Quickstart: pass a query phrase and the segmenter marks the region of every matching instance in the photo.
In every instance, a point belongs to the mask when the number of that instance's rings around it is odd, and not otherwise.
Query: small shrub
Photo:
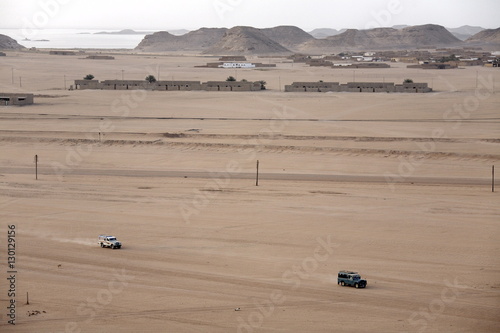
[[[148,75],[145,79],[147,82],[152,83],[156,82],[157,81],[155,77],[152,75]]]

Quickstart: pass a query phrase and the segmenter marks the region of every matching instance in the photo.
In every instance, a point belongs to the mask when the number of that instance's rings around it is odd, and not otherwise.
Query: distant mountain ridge
[[[226,54],[230,55],[243,54],[251,55],[253,54],[264,55],[294,53],[329,53],[338,51],[409,49],[415,48],[438,47],[456,47],[465,46],[469,43],[489,45],[497,43],[497,38],[495,33],[476,34],[477,38],[473,39],[469,38],[466,42],[458,38],[443,26],[431,24],[413,26],[396,26],[392,28],[378,28],[366,30],[349,29],[342,32],[332,29],[317,29],[308,33],[296,26],[280,26],[272,28],[261,29],[238,26],[230,29],[224,28],[203,28],[189,32],[181,36],[175,36],[165,31],[157,32],[146,36],[136,48],[136,50],[147,52],[170,52],[181,51],[209,54]],[[468,34],[475,31],[481,31],[481,27],[464,26],[455,29],[456,33]],[[333,32],[337,34],[322,38],[315,37]]]
[[[457,28],[445,28],[450,32],[456,37],[461,40],[465,41],[466,39],[483,30],[486,29],[478,26],[471,26],[465,25]],[[329,37],[334,36],[346,31],[348,29],[343,29],[339,30],[328,28],[320,28],[309,32],[312,36],[318,39],[323,39]],[[399,30],[409,27],[408,25],[395,25],[391,27]]]
[[[453,35],[461,40],[465,41],[465,40],[482,31],[486,29],[483,28],[478,26],[471,26],[466,25],[456,28],[447,28],[447,30],[451,32]]]
[[[340,34],[323,39],[317,39],[301,45],[301,52],[326,52],[333,49],[356,50],[361,49],[380,50],[404,48],[415,48],[437,46],[451,46],[460,44],[461,42],[442,26],[428,24],[430,25],[413,26],[400,29],[390,28],[378,28],[367,30],[350,29]]]

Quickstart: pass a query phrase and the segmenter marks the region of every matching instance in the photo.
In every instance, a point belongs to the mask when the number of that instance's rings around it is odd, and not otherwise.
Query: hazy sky
[[[0,28],[63,28],[108,29],[112,30],[129,28],[138,30],[195,29],[202,27],[231,27],[239,25],[247,25],[261,28],[282,25],[296,25],[308,31],[317,28],[355,28],[360,29],[390,26],[402,24],[415,25],[433,23],[453,28],[464,25],[476,25],[488,28],[500,28],[500,0],[494,0],[343,0],[175,0],[123,0],[119,1],[105,0],[0,0]]]

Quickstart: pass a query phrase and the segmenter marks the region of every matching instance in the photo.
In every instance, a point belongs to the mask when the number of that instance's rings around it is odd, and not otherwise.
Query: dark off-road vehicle
[[[361,277],[357,272],[347,271],[340,271],[338,274],[338,284],[342,286],[353,286],[356,288],[365,288],[367,284],[366,280],[361,278]]]

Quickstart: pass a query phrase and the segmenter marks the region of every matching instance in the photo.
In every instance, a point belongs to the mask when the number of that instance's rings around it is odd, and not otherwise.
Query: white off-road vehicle
[[[107,247],[113,249],[120,249],[122,245],[116,238],[117,237],[106,235],[99,235],[98,240],[98,245],[99,243],[102,248]]]

